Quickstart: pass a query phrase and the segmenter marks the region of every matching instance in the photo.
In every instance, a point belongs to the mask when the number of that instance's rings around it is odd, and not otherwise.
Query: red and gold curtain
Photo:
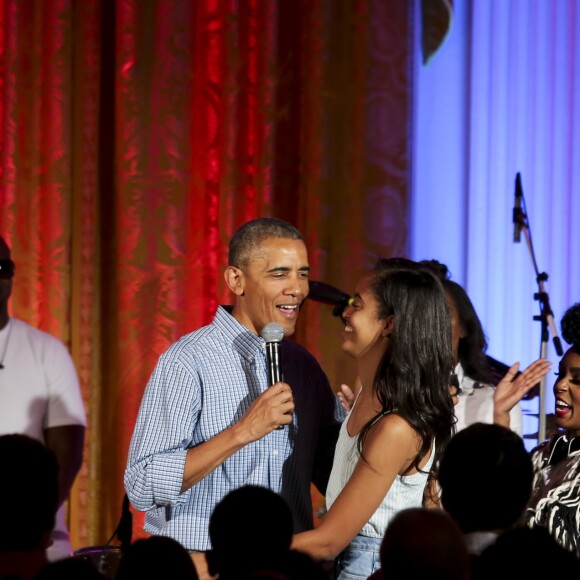
[[[70,500],[69,515],[74,547],[103,544],[110,538],[120,516],[123,493],[122,478],[129,441],[143,389],[159,355],[179,336],[209,321],[217,304],[231,302],[222,278],[229,236],[243,221],[265,214],[286,219],[300,228],[306,236],[314,278],[348,291],[377,255],[405,255],[407,240],[411,104],[411,7],[406,0],[195,0],[6,0],[0,4],[0,232],[11,245],[18,270],[11,305],[12,314],[61,338],[70,347],[80,376],[89,423],[84,464]],[[352,364],[340,352],[340,323],[329,306],[307,300],[296,337],[318,356],[335,386],[354,379]],[[135,534],[142,528],[142,517],[136,517]]]

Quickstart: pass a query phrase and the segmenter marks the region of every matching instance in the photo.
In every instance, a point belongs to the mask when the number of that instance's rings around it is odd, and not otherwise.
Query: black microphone
[[[345,292],[323,282],[311,280],[309,282],[309,291],[308,298],[325,304],[334,305],[333,315],[341,318],[344,311],[351,301],[351,296]]]
[[[278,382],[282,381],[282,376],[280,358],[280,344],[284,335],[283,327],[278,322],[269,322],[262,328],[261,335],[266,343],[267,366],[268,366],[269,385],[271,386]]]
[[[521,240],[521,235],[523,218],[522,203],[523,193],[520,173],[518,172],[516,176],[515,187],[515,198],[513,212],[514,234],[514,242],[518,244]]]
[[[328,284],[319,281],[309,280],[309,291],[308,298],[323,303],[333,305],[337,305],[345,303],[348,304],[350,297],[350,295]]]
[[[556,352],[558,356],[562,356],[563,354],[563,349],[559,336],[553,336],[553,342]]]

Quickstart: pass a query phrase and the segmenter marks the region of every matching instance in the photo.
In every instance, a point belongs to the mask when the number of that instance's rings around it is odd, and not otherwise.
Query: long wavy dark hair
[[[481,383],[490,383],[492,379],[490,367],[486,356],[487,342],[482,325],[473,305],[464,288],[455,282],[447,279],[442,281],[443,287],[453,302],[457,310],[460,323],[467,335],[459,339],[458,352],[458,360],[463,368],[465,375]]]
[[[459,321],[465,332],[466,336],[459,340],[458,351],[458,360],[463,368],[465,375],[480,383],[488,383],[493,382],[491,369],[486,353],[488,343],[481,322],[467,293],[463,287],[450,279],[450,272],[446,265],[436,260],[422,260],[417,264],[421,267],[426,268],[433,272],[442,283],[445,291],[455,305],[459,317]]]
[[[431,448],[433,440],[437,442],[433,466],[432,476],[436,476],[436,469],[443,450],[454,432],[455,416],[449,388],[449,380],[454,364],[451,339],[451,320],[441,281],[429,271],[421,269],[385,269],[379,264],[371,273],[369,288],[378,304],[378,317],[382,320],[394,315],[394,330],[389,339],[389,344],[377,368],[373,388],[382,407],[381,411],[362,428],[358,441],[358,447],[361,457],[364,440],[378,417],[387,413],[395,413],[405,419],[419,435],[422,441],[420,449],[405,474],[413,468],[420,471],[419,464]]]

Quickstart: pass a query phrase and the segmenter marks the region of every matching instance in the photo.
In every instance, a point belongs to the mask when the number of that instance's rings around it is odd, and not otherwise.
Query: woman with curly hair
[[[534,478],[532,494],[526,513],[526,522],[529,527],[544,526],[560,544],[580,557],[580,303],[576,303],[566,311],[561,321],[562,336],[567,343],[571,345],[560,361],[556,381],[553,389],[555,397],[555,421],[559,431],[532,451],[532,460],[534,468]]]

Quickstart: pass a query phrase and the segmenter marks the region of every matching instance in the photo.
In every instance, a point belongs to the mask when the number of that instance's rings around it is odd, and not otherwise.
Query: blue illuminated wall
[[[540,355],[540,323],[532,319],[539,313],[539,303],[533,299],[538,287],[531,257],[524,234],[520,243],[514,243],[512,217],[515,175],[521,173],[525,202],[539,271],[550,275],[545,287],[550,298],[558,333],[560,329],[560,319],[566,308],[580,299],[580,43],[580,1],[477,0],[455,2],[453,23],[445,42],[428,65],[422,65],[418,45],[415,75],[414,140],[410,258],[439,260],[449,266],[453,279],[465,287],[477,310],[489,340],[489,354],[507,363],[519,361],[525,366]],[[547,381],[546,411],[553,414],[553,382],[558,360],[550,337],[547,357],[555,363]],[[525,432],[531,435],[538,432],[538,397],[526,404]],[[421,22],[417,17],[417,40]],[[528,446],[537,443],[528,437]]]

